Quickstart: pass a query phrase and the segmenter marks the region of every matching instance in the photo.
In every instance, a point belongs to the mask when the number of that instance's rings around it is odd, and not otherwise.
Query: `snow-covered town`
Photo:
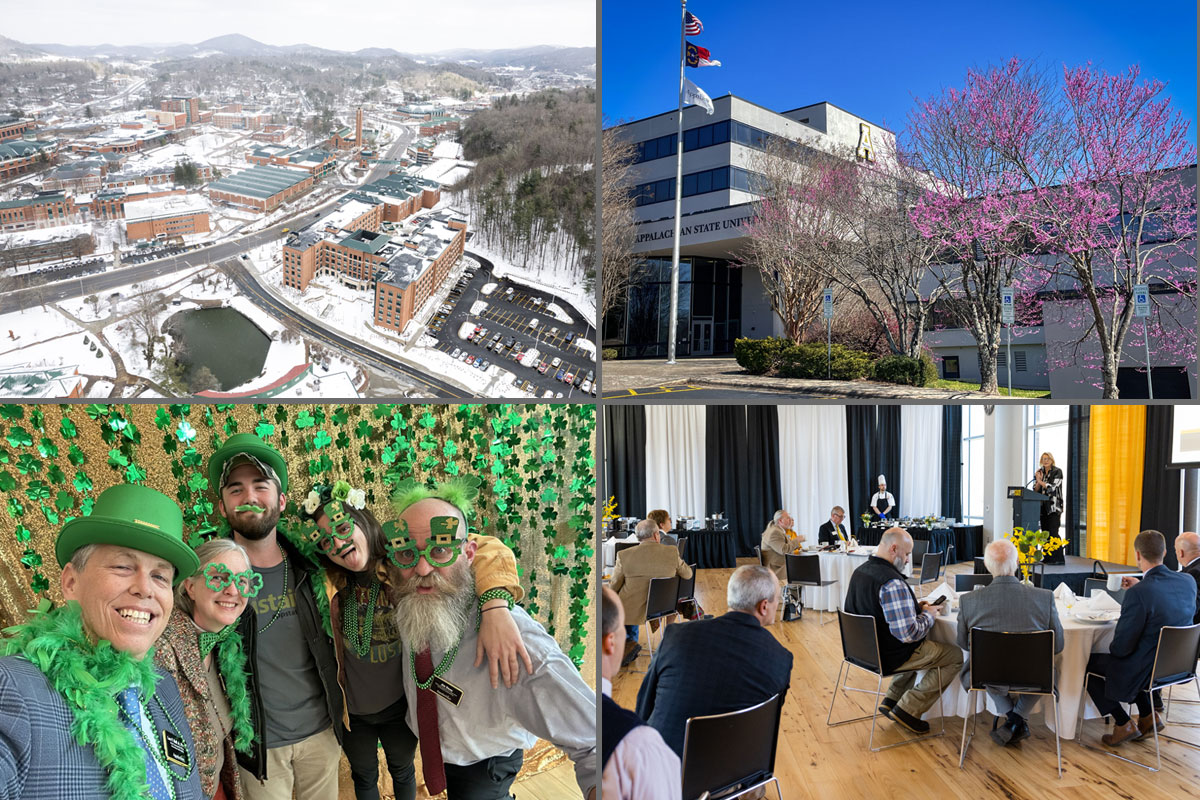
[[[0,60],[29,85],[0,87],[0,380],[10,395],[29,397],[486,397],[589,398],[595,396],[595,306],[586,241],[567,221],[514,230],[496,220],[496,181],[489,163],[467,159],[472,147],[488,156],[468,130],[478,115],[543,103],[548,107],[594,97],[594,49],[538,48],[508,53],[474,53],[455,61],[388,52],[372,55],[320,52],[305,56],[323,66],[318,79],[294,82],[299,56],[275,59],[270,70],[246,68],[245,56],[271,57],[274,48],[237,35],[171,49],[26,45],[0,37]],[[562,159],[538,170],[534,183],[590,173],[591,164]],[[491,186],[472,185],[477,167],[488,173]]]

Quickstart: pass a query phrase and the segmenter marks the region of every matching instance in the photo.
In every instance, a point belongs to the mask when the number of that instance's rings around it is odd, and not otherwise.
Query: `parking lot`
[[[580,337],[592,329],[582,322],[562,323],[544,310],[549,303],[556,303],[574,318],[579,314],[564,302],[550,295],[504,279],[492,279],[489,262],[474,255],[482,266],[472,274],[464,275],[429,324],[429,332],[439,339],[437,348],[464,362],[484,370],[493,364],[514,373],[514,386],[527,393],[548,399],[596,396],[595,367],[590,351],[579,346]],[[488,306],[480,315],[471,315],[470,310],[477,301],[487,302]],[[473,326],[466,341],[457,335],[465,322]],[[480,290],[489,283],[498,283],[491,295],[483,295]]]

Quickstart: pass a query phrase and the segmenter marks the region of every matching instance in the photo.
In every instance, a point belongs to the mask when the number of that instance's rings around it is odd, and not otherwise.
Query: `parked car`
[[[565,374],[565,370],[559,369],[555,375],[555,379],[561,382]]]
[[[537,371],[541,374],[545,374],[550,365],[547,361],[542,361],[537,367]]]
[[[476,355],[469,355],[467,358],[465,363],[470,366],[473,366],[476,360]]]
[[[486,371],[491,365],[491,361],[485,360],[481,363],[483,363],[482,369]]]
[[[551,366],[556,369],[561,365],[562,361],[560,357],[555,357],[551,362]]]
[[[592,381],[584,380],[581,386],[581,391],[585,393],[589,393],[591,389]]]
[[[457,359],[460,353],[462,352],[460,348],[455,347],[451,354],[451,357]]]

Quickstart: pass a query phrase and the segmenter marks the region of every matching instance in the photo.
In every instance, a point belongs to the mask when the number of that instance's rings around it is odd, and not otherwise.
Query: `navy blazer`
[[[691,717],[729,712],[752,706],[788,689],[793,657],[751,614],[730,612],[720,617],[666,626],[661,647],[656,652],[638,694],[636,709],[638,715],[659,732],[666,743],[677,754],[682,756],[686,722]]]
[[[1127,703],[1148,686],[1157,648],[1160,629],[1165,626],[1190,626],[1196,612],[1197,586],[1190,576],[1172,571],[1161,564],[1147,571],[1143,579],[1126,591],[1121,610],[1109,651],[1112,656],[1106,676],[1106,698]]]
[[[1182,574],[1188,575],[1194,579],[1197,589],[1197,601],[1198,607],[1193,620],[1193,624],[1200,623],[1200,559],[1197,559],[1181,570]]]
[[[25,800],[59,800],[63,798],[101,798],[109,796],[106,786],[108,774],[97,760],[91,746],[83,747],[76,743],[70,731],[74,716],[64,700],[40,670],[22,656],[0,657],[0,798],[21,798]],[[184,737],[193,765],[196,758],[190,728],[174,678],[160,669],[155,669],[159,677],[155,691]],[[198,769],[193,769],[187,781],[174,780],[175,797],[179,800],[204,800]],[[157,704],[152,702],[145,707],[157,730],[170,729]]]

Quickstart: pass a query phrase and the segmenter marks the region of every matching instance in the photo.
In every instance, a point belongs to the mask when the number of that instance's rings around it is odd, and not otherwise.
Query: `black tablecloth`
[[[689,564],[694,564],[699,568],[736,568],[736,534],[732,531],[715,531],[699,530],[697,531],[675,531],[675,535],[687,537],[688,541],[684,558]]]
[[[963,527],[930,529],[916,526],[904,529],[915,539],[930,541],[930,552],[939,552],[946,553],[948,545],[955,545],[955,558],[960,561],[972,559],[975,551],[973,539],[965,532],[971,529]],[[886,529],[874,528],[858,528],[855,536],[861,545],[877,545]]]

